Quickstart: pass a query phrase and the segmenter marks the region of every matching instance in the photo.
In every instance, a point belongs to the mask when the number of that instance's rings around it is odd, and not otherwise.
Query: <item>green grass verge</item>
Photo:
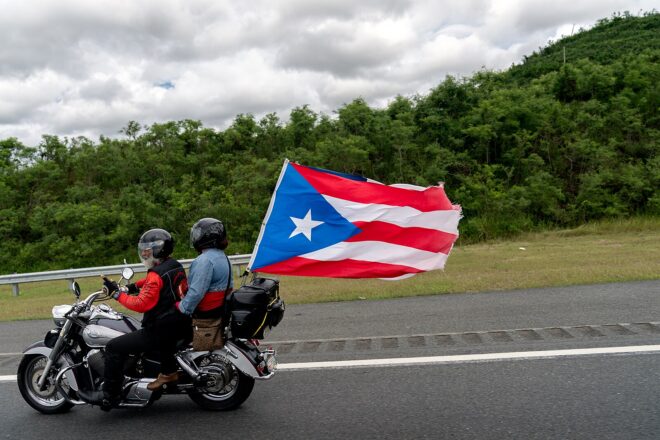
[[[453,293],[493,291],[552,286],[560,286],[641,280],[660,279],[660,217],[642,217],[631,219],[606,221],[588,224],[574,229],[550,231],[524,235],[508,241],[500,241],[454,247],[444,271],[432,271],[402,281],[330,279],[299,277],[281,277],[281,295],[288,304],[374,299]],[[20,296],[14,298],[10,286],[0,286],[0,320],[44,319],[50,317],[52,305],[72,303],[72,297],[65,281],[20,284]],[[79,279],[84,295],[102,286],[98,278]]]

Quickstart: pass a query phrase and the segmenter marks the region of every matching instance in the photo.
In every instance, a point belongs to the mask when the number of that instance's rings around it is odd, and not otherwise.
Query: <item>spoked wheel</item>
[[[205,379],[204,385],[197,387],[189,393],[190,398],[204,409],[222,411],[231,410],[236,408],[242,404],[250,395],[254,385],[254,379],[242,373],[232,364],[221,356],[210,354],[199,359],[197,363],[198,367],[203,374]]]
[[[45,414],[53,414],[66,412],[74,405],[67,401],[57,389],[55,385],[55,380],[58,370],[57,368],[52,368],[46,380],[45,386],[43,390],[39,389],[38,383],[44,371],[48,358],[43,355],[24,356],[19,365],[17,377],[18,386],[22,396],[29,405],[38,411]],[[63,386],[66,391],[66,383]]]

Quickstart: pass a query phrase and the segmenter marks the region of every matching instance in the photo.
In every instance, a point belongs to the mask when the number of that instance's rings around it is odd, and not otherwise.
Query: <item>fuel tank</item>
[[[124,333],[129,333],[137,330],[141,327],[141,323],[136,319],[128,315],[124,315],[119,319],[111,319],[104,317],[97,317],[91,320],[90,319],[90,324],[94,324],[106,327]]]
[[[127,333],[100,325],[94,324],[89,324],[83,331],[83,338],[85,342],[89,347],[98,348],[105,347],[110,340]]]

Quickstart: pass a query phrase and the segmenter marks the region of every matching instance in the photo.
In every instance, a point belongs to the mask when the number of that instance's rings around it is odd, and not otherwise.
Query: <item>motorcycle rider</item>
[[[161,357],[161,373],[157,380],[148,385],[151,390],[156,389],[167,383],[178,380],[177,365],[174,355],[177,341],[183,339],[190,340],[192,332],[191,319],[187,316],[177,312],[175,305],[187,287],[186,274],[181,264],[170,256],[174,248],[174,241],[170,233],[163,229],[150,229],[139,238],[138,251],[141,260],[147,269],[147,277],[120,289],[116,283],[104,277],[104,286],[114,299],[127,308],[143,314],[142,326],[140,330],[114,338],[106,345],[103,391],[80,392],[80,397],[87,402],[101,405],[101,409],[108,410],[121,400],[120,394],[123,386],[123,370],[124,364],[129,355],[151,351],[157,351]]]
[[[233,286],[231,274],[231,265],[224,251],[228,245],[226,230],[222,222],[214,218],[202,218],[192,226],[190,234],[190,244],[199,254],[192,263],[189,270],[189,288],[184,298],[176,304],[179,311],[185,315],[200,318],[219,318],[223,315],[225,298],[231,291]]]

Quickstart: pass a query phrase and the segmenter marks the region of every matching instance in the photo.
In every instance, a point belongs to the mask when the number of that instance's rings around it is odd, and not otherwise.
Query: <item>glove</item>
[[[118,299],[122,292],[123,293],[128,293],[128,291],[127,287],[120,287],[110,295],[113,299],[118,300]]]
[[[126,285],[127,291],[127,293],[132,294],[140,292],[135,283],[131,283]]]
[[[117,283],[104,276],[103,277],[103,292],[108,295],[110,295],[114,297],[114,293],[118,292],[119,287]]]

